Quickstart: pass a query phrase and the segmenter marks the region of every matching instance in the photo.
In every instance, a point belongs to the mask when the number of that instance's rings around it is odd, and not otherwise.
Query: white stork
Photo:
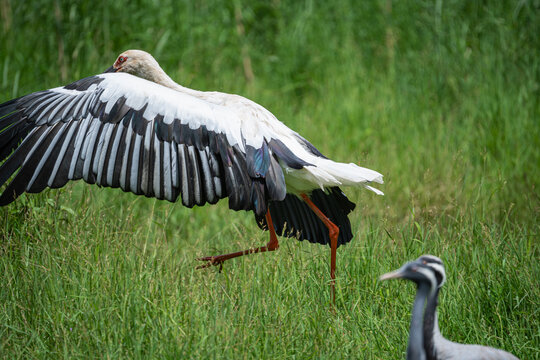
[[[276,234],[331,246],[331,279],[335,279],[336,248],[353,237],[348,215],[355,207],[337,186],[363,186],[379,194],[383,193],[370,186],[371,182],[383,183],[381,173],[352,164],[338,163],[323,156],[311,143],[286,126],[265,108],[243,97],[219,92],[196,91],[177,84],[163,71],[151,54],[138,50],[130,50],[121,54],[105,73],[85,78],[65,86],[37,92],[3,103],[0,110],[0,187],[11,179],[0,196],[0,206],[9,204],[24,192],[37,193],[45,189],[62,187],[70,180],[82,179],[87,183],[116,188],[147,196],[175,202],[180,194],[184,206],[212,204],[228,196],[231,210],[253,210],[259,227],[270,231],[270,240],[266,246],[229,254],[202,258],[207,263],[203,267],[221,264],[227,259],[252,253],[276,250],[279,246]]]

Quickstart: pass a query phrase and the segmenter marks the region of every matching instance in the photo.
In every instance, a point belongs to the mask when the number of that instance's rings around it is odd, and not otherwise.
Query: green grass
[[[107,69],[122,50],[137,47],[152,52],[172,77],[187,86],[242,94],[260,103],[333,159],[362,164],[385,174],[384,198],[360,189],[344,189],[359,206],[351,216],[355,239],[338,250],[336,309],[330,305],[329,248],[283,238],[276,253],[254,255],[226,263],[221,274],[216,269],[194,270],[196,257],[228,252],[264,244],[268,236],[256,227],[251,213],[229,211],[226,202],[194,209],[79,183],[37,195],[25,195],[0,211],[0,358],[198,358],[403,359],[405,355],[414,285],[404,282],[377,282],[378,276],[428,252],[445,260],[448,280],[441,294],[440,324],[443,334],[455,341],[501,347],[524,359],[540,359],[540,238],[540,130],[539,79],[540,19],[537,2],[424,1],[406,2],[379,1],[299,2],[234,2],[116,1],[106,5],[93,2],[0,0],[0,101],[66,83]],[[252,63],[253,80],[243,64],[247,57]],[[245,33],[238,32],[239,14]]]

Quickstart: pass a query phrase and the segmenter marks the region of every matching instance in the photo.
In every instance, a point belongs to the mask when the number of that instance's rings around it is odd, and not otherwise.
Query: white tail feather
[[[317,158],[315,162],[314,166],[306,166],[303,170],[298,173],[295,172],[290,174],[297,178],[310,183],[317,183],[320,188],[335,186],[356,186],[361,185],[379,195],[384,195],[382,191],[372,187],[368,184],[374,182],[383,184],[383,175],[373,170],[361,167],[352,163],[338,163],[327,159]],[[301,184],[295,182],[299,189],[304,188]]]
[[[368,185],[364,185],[364,187],[374,192],[378,195],[383,195],[385,194],[381,191],[375,188]]]
[[[383,175],[371,169],[361,167],[353,163],[340,163],[325,159],[321,159],[317,165],[317,167],[326,171],[346,185],[355,185],[359,183],[372,182],[383,183]]]

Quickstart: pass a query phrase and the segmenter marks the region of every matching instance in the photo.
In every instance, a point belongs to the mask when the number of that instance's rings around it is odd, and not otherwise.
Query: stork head
[[[141,50],[127,50],[119,55],[114,64],[104,72],[106,73],[111,72],[124,72],[155,82],[160,73],[162,70],[158,63],[151,54]]]
[[[418,284],[423,283],[428,283],[433,292],[434,291],[442,286],[446,280],[444,265],[441,259],[432,255],[422,255],[417,259],[407,263],[397,270],[382,275],[379,279],[384,280],[398,278],[410,280]]]

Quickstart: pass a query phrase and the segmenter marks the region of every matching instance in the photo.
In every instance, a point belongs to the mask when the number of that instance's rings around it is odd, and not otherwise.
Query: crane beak
[[[110,73],[117,72],[117,69],[114,68],[114,66],[109,67],[106,71],[105,69],[104,73]]]
[[[391,279],[402,278],[403,276],[403,271],[400,267],[398,270],[386,273],[380,276],[379,279],[381,281]]]
[[[379,277],[379,280],[398,279],[408,278],[407,276],[412,271],[410,270],[415,271],[416,267],[416,263],[414,262],[409,262],[404,265],[398,269],[384,274]]]
[[[412,261],[405,264],[398,269],[388,273],[384,274],[379,277],[379,280],[398,279],[406,279],[413,280],[414,274],[416,274],[419,268],[420,264],[416,261]]]

